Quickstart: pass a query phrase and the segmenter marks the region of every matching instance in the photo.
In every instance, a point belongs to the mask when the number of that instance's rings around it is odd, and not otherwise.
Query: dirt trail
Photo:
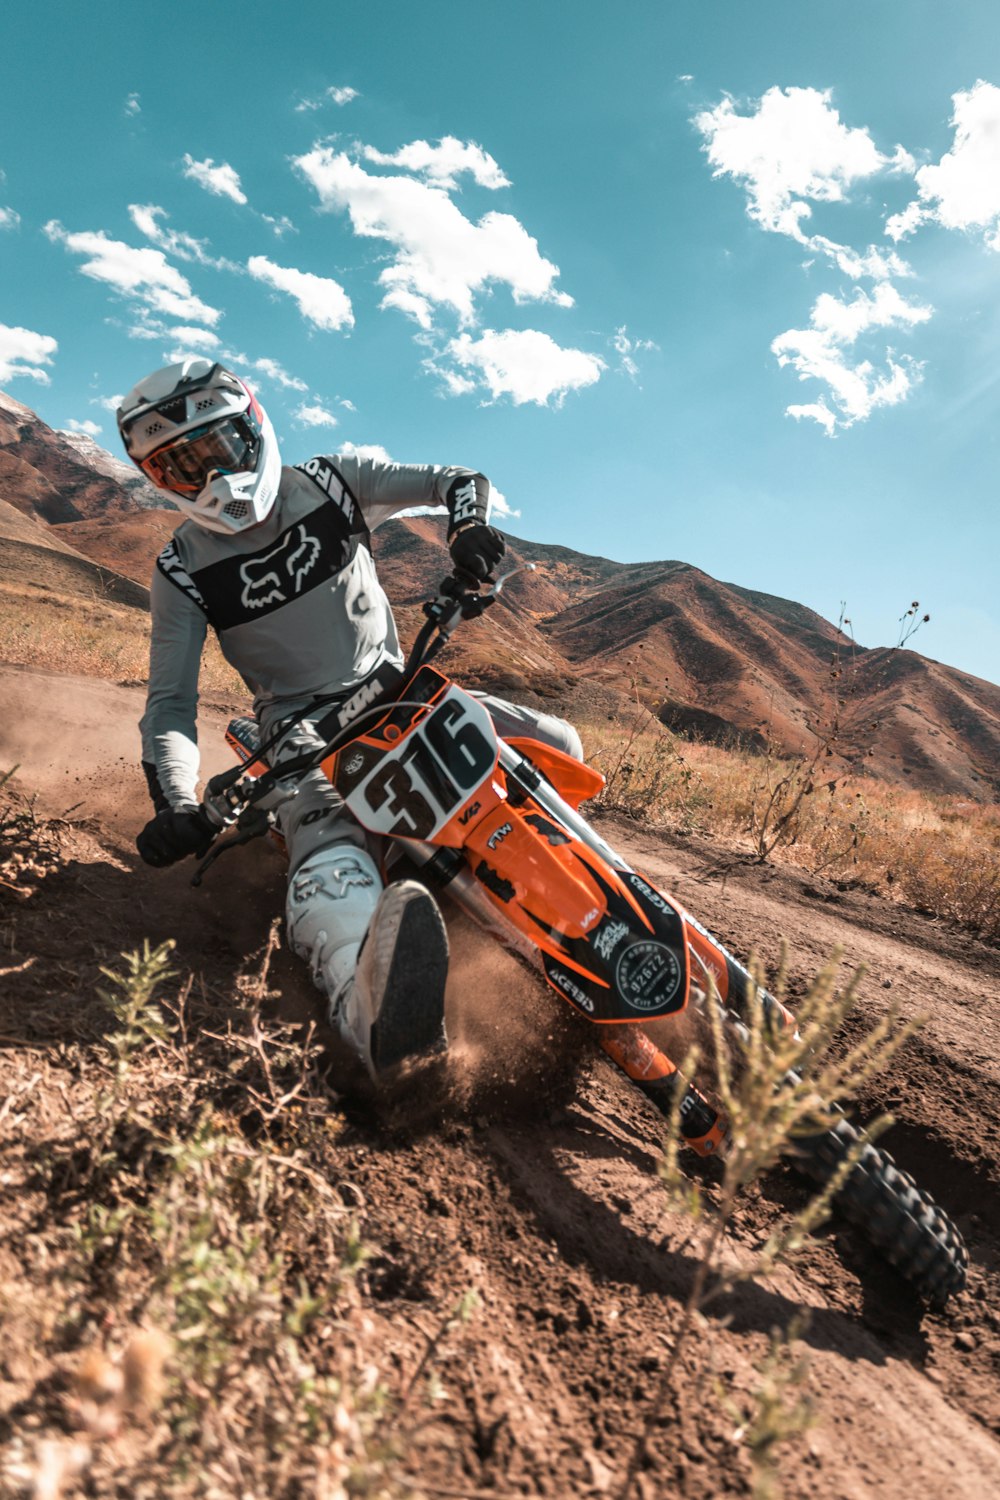
[[[422,1428],[407,1462],[434,1494],[613,1495],[656,1386],[694,1265],[658,1185],[659,1119],[591,1049],[588,1033],[515,966],[456,919],[449,1020],[461,1085],[454,1108],[434,1130],[387,1128],[355,1092],[341,1149],[343,1172],[363,1203],[362,1236],[377,1247],[366,1282],[373,1322],[372,1355],[400,1368],[424,1343],[430,1307],[475,1285],[484,1308],[440,1373],[448,1398]],[[753,947],[772,966],[784,937],[793,949],[792,992],[796,995],[837,944],[849,965],[867,964],[860,1009],[872,1018],[892,999],[930,1020],[864,1102],[897,1114],[888,1149],[953,1213],[974,1260],[968,1288],[942,1315],[926,1313],[854,1232],[836,1222],[799,1262],[765,1286],[747,1285],[728,1303],[729,1325],[702,1338],[677,1379],[674,1421],[654,1431],[644,1495],[749,1495],[749,1466],[728,1418],[700,1381],[719,1379],[736,1400],[751,1387],[772,1326],[809,1307],[810,1384],[823,1418],[782,1464],[787,1496],[846,1500],[1000,1492],[1000,953],[895,905],[789,868],[715,870],[719,849],[604,819],[604,836],[686,905],[741,958]],[[109,954],[148,938],[177,937],[179,962],[218,983],[262,940],[281,907],[282,865],[263,844],[216,870],[201,895],[189,890],[187,869],[156,873],[138,865],[129,841],[146,808],[135,760],[141,693],[131,688],[1,669],[0,769],[20,760],[20,783],[56,814],[80,800],[68,856],[28,903],[0,912],[5,951],[38,955],[31,968],[2,980],[20,1039],[43,1048],[57,1043],[64,1009],[92,983]],[[807,1191],[783,1170],[745,1198],[734,1229],[734,1250],[755,1244]],[[320,1014],[306,975],[282,952],[272,974],[287,1015]],[[210,717],[203,734],[210,764],[222,739]]]

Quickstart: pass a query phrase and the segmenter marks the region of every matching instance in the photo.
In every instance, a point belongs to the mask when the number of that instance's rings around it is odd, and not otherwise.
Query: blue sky
[[[93,424],[98,441],[118,449],[113,416],[103,404],[178,350],[219,352],[254,384],[277,425],[286,462],[347,445],[379,447],[398,460],[467,463],[489,474],[515,513],[504,525],[525,536],[627,561],[679,557],[724,580],[798,600],[836,620],[842,599],[862,644],[894,644],[898,618],[915,598],[932,617],[913,643],[927,654],[994,681],[1000,679],[1000,443],[1000,14],[988,0],[844,0],[838,7],[739,0],[637,0],[616,8],[593,0],[466,1],[204,5],[191,12],[151,5],[41,1],[5,11],[0,99],[0,384],[55,426]]]

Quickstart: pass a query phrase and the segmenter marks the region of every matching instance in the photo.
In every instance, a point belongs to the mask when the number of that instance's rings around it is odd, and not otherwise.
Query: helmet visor
[[[249,410],[241,415],[224,419],[186,433],[148,457],[140,466],[151,480],[159,486],[182,493],[196,494],[203,488],[212,473],[255,472],[261,448],[261,429],[250,409]]]

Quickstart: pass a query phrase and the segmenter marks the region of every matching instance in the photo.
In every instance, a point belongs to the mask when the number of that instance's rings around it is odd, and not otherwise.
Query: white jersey
[[[174,808],[195,803],[199,763],[196,728],[198,671],[207,628],[215,629],[224,655],[253,691],[255,712],[268,723],[316,698],[350,692],[385,663],[403,664],[391,608],[378,580],[370,549],[370,532],[384,521],[411,507],[427,506],[449,511],[449,528],[463,521],[488,518],[489,481],[466,468],[398,465],[350,456],[315,457],[299,467],[284,467],[276,505],[262,524],[231,536],[212,532],[190,520],[183,522],[158,559],[151,590],[152,632],[149,689],[141,727],[144,759],[153,788]]]

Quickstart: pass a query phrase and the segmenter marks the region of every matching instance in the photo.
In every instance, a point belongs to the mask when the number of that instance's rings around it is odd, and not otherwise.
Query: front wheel
[[[898,1168],[889,1154],[868,1144],[834,1199],[834,1207],[854,1224],[925,1300],[940,1308],[966,1285],[968,1252],[958,1229],[928,1194],[919,1189],[911,1176]],[[827,1184],[858,1140],[858,1133],[845,1117],[825,1132],[799,1143],[795,1163],[819,1184]]]

